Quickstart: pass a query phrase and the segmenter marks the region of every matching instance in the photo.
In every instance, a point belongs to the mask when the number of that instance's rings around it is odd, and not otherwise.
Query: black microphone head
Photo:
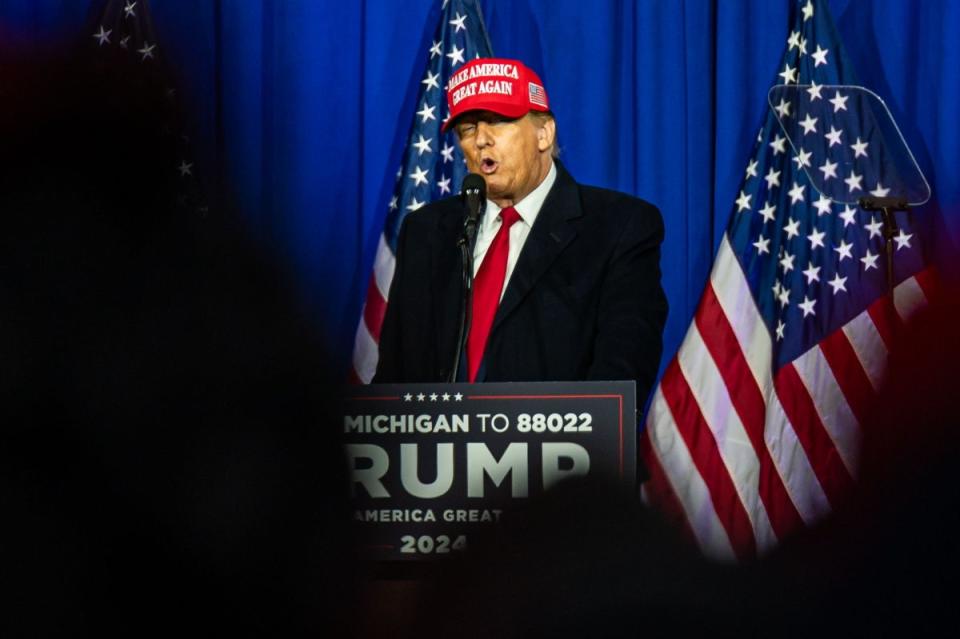
[[[484,179],[481,175],[474,173],[470,173],[464,177],[461,193],[465,196],[472,196],[476,195],[481,201],[485,199],[486,189],[486,184]]]

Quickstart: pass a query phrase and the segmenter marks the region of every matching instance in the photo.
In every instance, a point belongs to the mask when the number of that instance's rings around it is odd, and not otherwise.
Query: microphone
[[[485,208],[486,196],[486,183],[482,176],[474,173],[470,173],[464,178],[462,188],[462,196],[466,204],[467,210],[467,215],[464,225],[464,235],[468,243],[472,243],[476,230],[479,219],[483,214]]]

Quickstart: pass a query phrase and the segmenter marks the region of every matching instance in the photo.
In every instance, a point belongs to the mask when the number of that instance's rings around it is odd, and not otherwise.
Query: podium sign
[[[353,515],[362,536],[361,546],[368,558],[383,560],[419,560],[455,552],[467,547],[472,533],[496,524],[507,512],[566,478],[596,475],[634,487],[636,471],[636,435],[635,386],[633,382],[541,382],[525,383],[375,385],[348,389],[342,422],[353,497]]]

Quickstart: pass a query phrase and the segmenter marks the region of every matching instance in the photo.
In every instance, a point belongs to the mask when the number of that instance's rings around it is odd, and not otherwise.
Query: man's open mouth
[[[482,173],[487,174],[492,174],[498,168],[498,163],[492,159],[488,158],[483,158],[480,163],[480,169]]]

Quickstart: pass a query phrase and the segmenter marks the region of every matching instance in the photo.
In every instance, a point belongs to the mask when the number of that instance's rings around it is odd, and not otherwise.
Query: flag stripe
[[[650,441],[650,450],[674,494],[682,505],[688,523],[701,549],[716,558],[731,560],[736,558],[731,542],[713,504],[709,490],[699,473],[690,471],[695,467],[690,452],[680,435],[675,419],[666,402],[661,385],[654,393],[647,430]],[[658,480],[655,474],[650,481]]]
[[[925,298],[929,301],[935,296],[938,285],[938,277],[936,271],[933,267],[929,267],[913,275],[924,294]]]
[[[396,260],[393,252],[388,245],[385,236],[381,234],[374,263],[373,274],[376,281],[378,291],[381,298],[385,301],[389,300],[389,291],[395,269]]]
[[[823,349],[819,347],[815,347],[795,360],[793,364],[799,377],[810,396],[817,414],[847,470],[854,477],[858,466],[859,449],[861,437],[857,419],[844,394],[841,382],[835,368]],[[855,359],[851,348],[850,357]],[[855,361],[854,366],[860,367]],[[843,331],[837,331],[841,336]]]
[[[841,460],[823,424],[818,415],[809,393],[803,384],[792,362],[780,368],[774,379],[777,394],[786,414],[806,452],[818,480],[832,507],[835,508],[848,493],[852,484],[852,477]]]
[[[752,445],[759,464],[758,490],[776,535],[780,539],[803,522],[789,495],[771,457],[764,438],[765,403],[730,324],[723,312],[712,285],[707,285],[695,321],[713,360],[717,363],[723,381]]]
[[[375,277],[371,277],[369,282],[366,300],[363,311],[363,320],[370,334],[374,341],[379,342],[380,334],[386,310],[386,301],[381,295],[378,289]]]
[[[874,391],[878,391],[882,383],[887,362],[887,349],[881,336],[868,312],[864,311],[843,327],[843,331],[850,343]]]
[[[720,453],[712,433],[705,421],[677,361],[676,357],[667,368],[661,385],[664,399],[674,417],[674,421],[695,465],[706,484],[722,525],[726,531],[738,559],[743,560],[756,556],[756,543],[753,533],[753,527]]]
[[[685,343],[678,355],[678,362],[701,413],[704,422],[713,434],[716,446],[753,527],[758,552],[762,553],[773,546],[776,541],[768,516],[759,495],[759,461],[744,427],[734,408],[728,392],[720,373],[704,342],[695,323],[688,332]]]
[[[898,284],[894,291],[894,303],[898,314],[903,321],[907,321],[919,310],[927,303],[923,291],[917,281],[913,276]]]
[[[377,344],[367,329],[365,322],[360,321],[355,338],[354,352],[353,357],[353,369],[351,372],[351,376],[358,378],[365,384],[370,382],[375,374],[378,358],[378,351]]]
[[[889,296],[885,295],[875,301],[869,306],[867,311],[884,343],[888,351],[894,342],[894,339],[900,329],[900,322]]]
[[[839,385],[855,420],[857,424],[864,424],[869,407],[875,399],[875,393],[872,385],[853,347],[847,338],[846,332],[841,329],[834,332],[822,341],[819,350],[831,368],[835,385]],[[856,428],[851,422],[851,431]]]
[[[649,431],[645,430],[640,438],[640,453],[651,479],[641,485],[641,496],[644,502],[663,514],[673,524],[677,526],[692,544],[697,544],[697,538],[686,517],[683,506],[673,489],[659,460],[658,456],[653,453],[649,435]]]

